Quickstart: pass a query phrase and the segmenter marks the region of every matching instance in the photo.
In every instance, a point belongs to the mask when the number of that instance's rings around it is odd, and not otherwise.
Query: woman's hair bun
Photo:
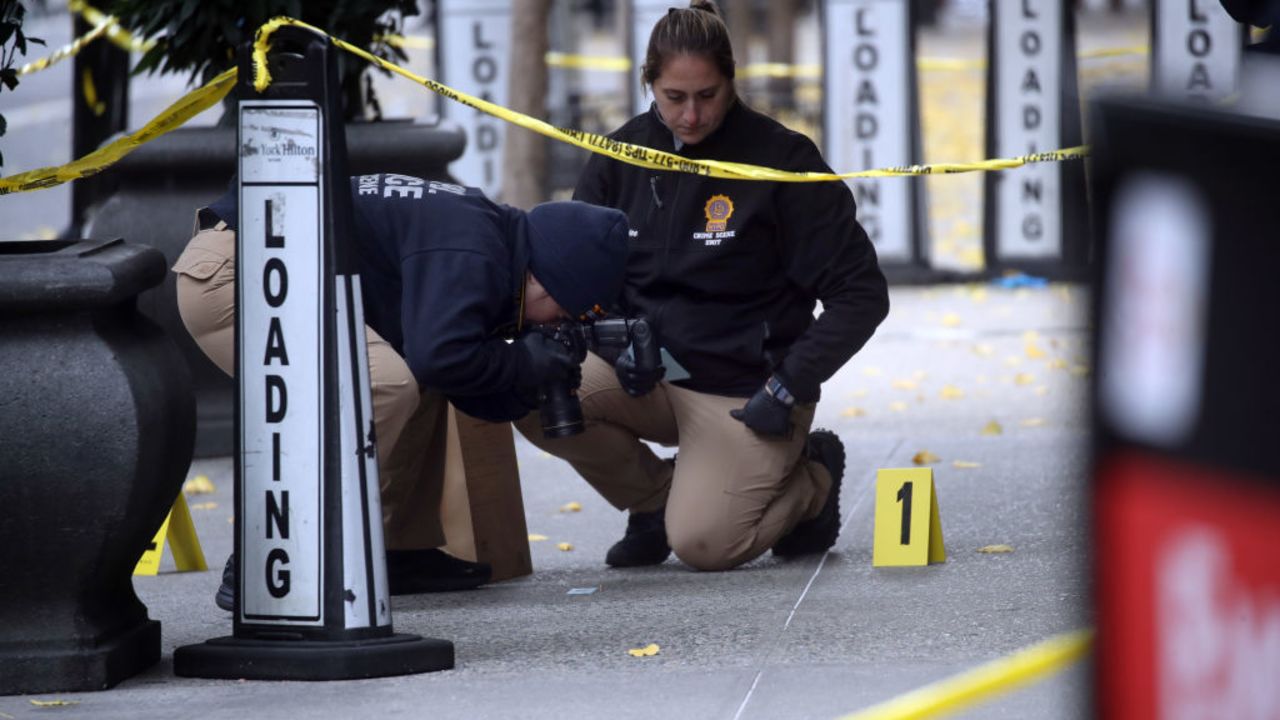
[[[719,8],[713,0],[691,0],[689,7],[693,9],[701,10],[712,14],[723,19],[723,16]]]

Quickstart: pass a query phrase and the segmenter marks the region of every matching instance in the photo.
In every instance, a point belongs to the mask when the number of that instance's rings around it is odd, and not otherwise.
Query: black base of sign
[[[174,656],[174,671],[177,676],[228,679],[283,680],[322,681],[396,676],[452,669],[454,665],[454,646],[450,641],[405,634],[395,634],[385,638],[355,641],[306,641],[245,639],[228,636],[176,649]]]

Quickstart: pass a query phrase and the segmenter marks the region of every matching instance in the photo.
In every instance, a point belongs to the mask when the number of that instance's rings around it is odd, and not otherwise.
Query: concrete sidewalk
[[[838,543],[828,555],[784,563],[767,555],[734,572],[692,573],[673,559],[655,569],[611,570],[603,564],[604,551],[620,536],[626,519],[599,499],[569,467],[521,441],[518,446],[529,531],[550,538],[533,544],[535,575],[466,593],[393,598],[395,629],[454,641],[458,667],[450,672],[378,680],[319,683],[228,682],[177,678],[172,674],[172,649],[230,633],[231,619],[211,602],[231,541],[231,459],[196,462],[190,474],[208,474],[218,491],[189,499],[211,571],[134,579],[140,596],[163,627],[162,663],[107,692],[0,698],[0,717],[165,718],[277,718],[416,717],[451,718],[835,718],[1059,633],[1090,625],[1087,555],[1087,297],[1080,287],[1010,290],[973,286],[893,290],[891,317],[868,346],[826,386],[816,426],[836,429],[849,451],[842,508],[847,520]],[[948,558],[945,564],[915,569],[872,569],[871,559],[875,469],[910,466],[919,451],[932,452]],[[971,718],[1072,718],[1089,716],[1087,665],[1078,665],[1057,676],[966,713]],[[626,650],[653,643],[662,647],[655,657],[633,658]],[[1013,546],[1010,554],[980,554],[976,549],[993,543]],[[37,708],[32,700],[72,700],[73,705]],[[570,500],[582,503],[581,512],[560,512]],[[567,595],[572,588],[598,588],[592,595]]]

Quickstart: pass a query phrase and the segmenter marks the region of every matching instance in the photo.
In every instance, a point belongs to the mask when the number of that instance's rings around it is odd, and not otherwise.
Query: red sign
[[[1130,451],[1105,455],[1098,463],[1095,498],[1098,619],[1098,710],[1101,718],[1201,720],[1280,720],[1280,488],[1230,471],[1204,468],[1187,462]]]

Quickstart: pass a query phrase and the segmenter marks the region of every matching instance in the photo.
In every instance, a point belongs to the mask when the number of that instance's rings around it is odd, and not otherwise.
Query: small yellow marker
[[[133,575],[157,575],[165,546],[167,540],[174,558],[176,571],[203,571],[208,569],[184,495],[179,493],[173,507],[135,567]]]
[[[874,525],[873,567],[906,566],[919,566],[944,562],[946,558],[938,504],[934,488],[932,468],[880,469],[877,474],[877,483]]]

